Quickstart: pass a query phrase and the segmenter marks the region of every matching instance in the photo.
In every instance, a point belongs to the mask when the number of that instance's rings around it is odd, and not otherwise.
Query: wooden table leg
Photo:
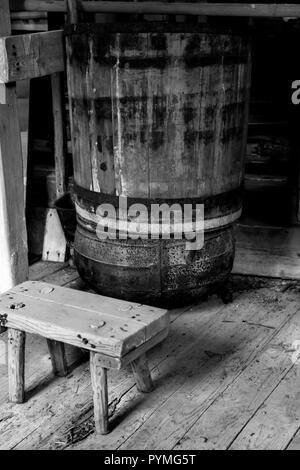
[[[24,378],[25,356],[25,332],[10,328],[8,330],[8,370],[9,392],[9,400],[14,403],[22,403],[24,400]]]
[[[64,343],[58,341],[47,339],[47,342],[50,355],[54,374],[58,376],[65,376],[68,374],[68,370],[65,355],[65,350]]]
[[[153,385],[148,364],[145,354],[143,354],[138,358],[131,363],[132,368],[137,387],[139,391],[144,392],[151,392],[153,389]]]
[[[92,386],[93,392],[94,408],[94,412],[96,432],[100,434],[106,434],[109,432],[108,427],[108,399],[107,376],[107,369],[101,366],[101,362],[97,353],[91,352],[90,355],[90,369]]]

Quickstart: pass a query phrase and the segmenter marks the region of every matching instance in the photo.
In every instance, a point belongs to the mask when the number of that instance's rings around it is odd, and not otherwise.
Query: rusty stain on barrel
[[[103,294],[148,303],[163,305],[181,301],[188,303],[219,288],[227,279],[232,267],[234,252],[232,224],[240,215],[249,86],[250,50],[248,33],[203,24],[157,23],[98,25],[82,24],[68,27],[66,31],[68,78],[70,104],[76,203],[78,224],[75,240],[76,265],[82,277]],[[128,203],[142,203],[149,207],[151,203],[166,204],[204,203],[206,227],[204,248],[197,251],[186,251],[184,239],[100,240],[96,234],[95,214],[100,203],[109,203],[118,208],[118,196],[128,197]]]

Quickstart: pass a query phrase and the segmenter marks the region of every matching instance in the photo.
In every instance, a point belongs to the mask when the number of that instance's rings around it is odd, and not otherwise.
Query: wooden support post
[[[15,82],[7,84],[0,84],[0,248],[0,264],[1,268],[0,281],[0,293],[27,279],[28,273],[27,240],[25,217],[23,171],[23,166],[21,140],[17,111],[16,88]],[[8,0],[1,0],[0,7],[0,36],[6,36],[11,34],[9,10],[9,4]]]
[[[109,432],[108,427],[108,399],[107,376],[107,369],[102,367],[100,356],[96,353],[92,352],[90,354],[90,366],[91,380],[93,392],[94,408],[94,412],[96,432],[100,434],[106,434]]]
[[[9,400],[14,403],[22,403],[24,400],[24,378],[25,356],[25,332],[15,329],[9,328],[8,333],[8,370],[9,392]]]
[[[291,3],[293,4],[265,3],[265,4],[224,2],[204,3],[190,2],[186,3],[173,1],[168,4],[158,1],[140,1],[137,6],[133,1],[84,1],[82,3],[82,11],[92,13],[99,13],[160,14],[173,14],[218,16],[257,17],[284,17],[291,18],[300,17],[300,4]],[[60,12],[66,12],[66,2],[61,0],[10,0],[12,11],[37,11]]]
[[[52,103],[54,130],[54,142],[55,164],[56,186],[56,194],[57,198],[63,197],[67,190],[67,155],[68,151],[67,146],[67,128],[66,119],[65,96],[65,74],[59,72],[51,75]],[[58,30],[61,26],[62,19],[59,14],[52,14],[48,14],[48,26],[49,30]],[[65,55],[63,50],[63,59]]]
[[[0,73],[0,83],[7,83],[21,80],[37,78],[43,76],[63,71],[65,67],[64,60],[64,41],[62,29],[55,31],[51,31],[0,37],[0,58],[1,62]]]
[[[65,352],[65,348],[64,343],[58,341],[47,339],[47,342],[50,355],[51,359],[52,366],[54,374],[61,377],[67,375],[68,373],[68,369],[66,361]]]
[[[79,0],[67,0],[68,19],[68,23],[71,24],[77,24],[79,21],[79,11],[81,7],[81,4]]]
[[[21,136],[21,140],[23,163],[23,170],[24,192],[24,203],[26,207],[27,176],[28,158],[28,140],[29,118],[29,107],[30,85],[30,80],[24,80],[24,81],[17,83],[17,100],[18,104],[20,129]]]
[[[66,170],[67,148],[66,127],[64,101],[64,87],[63,89],[64,82],[62,73],[56,73],[51,76],[52,98],[52,104],[54,124],[54,142],[55,162],[56,184],[56,194],[58,198],[62,196],[66,193]]]
[[[149,369],[148,363],[145,353],[131,363],[132,368],[136,384],[138,390],[145,393],[151,392],[153,390],[153,386],[151,376]]]

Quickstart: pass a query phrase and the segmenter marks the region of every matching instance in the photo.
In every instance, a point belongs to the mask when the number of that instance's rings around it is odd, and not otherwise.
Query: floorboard
[[[299,366],[292,364],[290,358],[290,367],[283,376],[277,385],[265,400],[262,400],[260,405],[255,413],[233,442],[230,448],[233,449],[270,450],[274,449],[279,450],[284,450],[299,428],[300,408],[300,395],[299,391],[300,375]]]
[[[265,290],[263,298],[271,301],[261,305],[262,293],[257,299],[251,295],[251,304],[248,304],[249,294],[248,292],[238,298],[238,309],[233,314],[231,305],[223,309],[222,314],[210,329],[199,333],[199,340],[192,350],[190,355],[183,358],[181,364],[177,360],[176,371],[181,366],[190,377],[171,396],[166,402],[153,413],[151,417],[121,448],[128,449],[141,449],[147,446],[156,449],[171,449],[180,445],[181,440],[190,428],[193,434],[193,427],[213,401],[219,396],[234,382],[241,372],[253,362],[258,354],[282,327],[287,320],[288,310],[291,315],[300,307],[295,303],[283,303],[286,316],[281,315],[272,305],[274,299],[270,299],[268,290]],[[201,431],[196,438],[201,440]]]
[[[286,448],[288,450],[300,450],[300,424],[297,430],[297,431],[288,444]]]
[[[300,337],[300,312],[298,311],[281,330],[278,334],[271,339],[251,363],[221,395],[212,403],[195,424],[185,435],[175,449],[227,449],[236,445],[237,436],[245,429],[256,413],[260,409],[280,383],[290,372],[293,367],[291,350],[293,342]],[[274,429],[273,436],[278,433]],[[279,407],[279,414],[283,411]],[[294,424],[297,426],[297,419]]]

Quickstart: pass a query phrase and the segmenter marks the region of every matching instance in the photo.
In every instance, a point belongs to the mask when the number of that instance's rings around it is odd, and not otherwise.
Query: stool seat
[[[147,351],[167,336],[169,327],[169,316],[167,311],[158,308],[84,292],[37,281],[28,281],[17,286],[0,296],[0,325],[9,329],[8,356],[10,400],[14,402],[24,402],[24,352],[26,332],[37,334],[47,338],[54,372],[58,375],[66,375],[67,369],[64,353],[64,344],[70,344],[90,351],[91,376],[94,395],[95,421],[97,432],[108,433],[107,401],[107,368],[120,369],[129,363],[131,363],[137,386],[142,391],[150,391],[152,387],[151,379],[145,355]]]

